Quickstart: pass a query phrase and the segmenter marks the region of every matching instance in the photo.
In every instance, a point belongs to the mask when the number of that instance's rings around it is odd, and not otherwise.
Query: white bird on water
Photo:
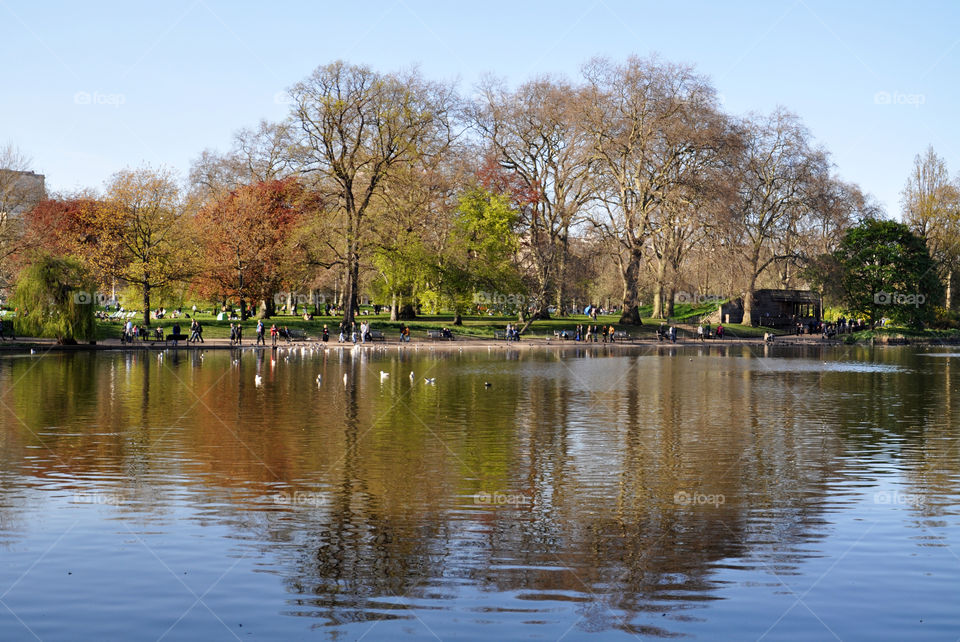
[[[390,376],[390,373],[385,371],[380,370],[380,377],[381,381],[385,380],[386,379]]]
[[[256,387],[257,386],[262,386],[262,379],[261,375],[257,374],[256,374],[254,379]]]
[[[409,375],[409,378],[412,383],[415,379],[415,375],[413,371],[411,371]]]
[[[435,378],[425,378],[424,380],[426,384],[431,385],[435,383]]]
[[[322,374],[318,374],[316,378],[316,382],[319,388],[322,382]]]
[[[343,378],[343,382],[345,386],[347,385],[348,381],[348,375],[345,373],[344,372]]]

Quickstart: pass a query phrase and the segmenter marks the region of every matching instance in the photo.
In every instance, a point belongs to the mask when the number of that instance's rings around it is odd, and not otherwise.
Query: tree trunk
[[[750,326],[754,324],[753,311],[753,300],[756,287],[756,278],[754,275],[751,279],[746,292],[744,293],[743,300],[743,318],[742,323],[745,325]]]
[[[392,292],[391,294],[390,317],[390,321],[398,321],[398,298],[396,292]]]
[[[640,252],[631,250],[626,269],[621,271],[623,288],[622,305],[622,312],[619,324],[642,325],[638,307],[639,303],[638,290],[638,276],[642,262]]]
[[[657,264],[657,270],[655,276],[653,313],[654,318],[662,319],[667,318],[672,315],[672,304],[665,305],[666,277],[666,260],[660,259]],[[668,306],[671,309],[667,310]]]
[[[416,310],[412,304],[404,304],[397,315],[397,320],[415,320],[417,317]]]
[[[674,310],[676,289],[674,284],[672,284],[668,287],[666,287],[665,306],[665,310],[667,318],[674,316]]]
[[[749,326],[754,325],[753,310],[753,298],[759,273],[760,253],[760,245],[755,245],[753,249],[750,266],[751,266],[750,278],[747,289],[743,298],[743,317],[742,324]]]
[[[454,326],[462,326],[463,322],[461,313],[459,310],[455,311],[455,315],[453,323]]]
[[[358,312],[359,284],[359,257],[355,241],[350,240],[348,251],[348,258],[347,273],[345,277],[344,298],[344,314],[343,319],[348,325],[354,322]]]
[[[240,311],[240,315],[241,321],[245,321],[248,317],[248,312],[245,299],[241,297],[239,301]]]
[[[951,310],[952,306],[952,275],[953,271],[952,269],[948,269],[945,280],[945,301],[944,306],[947,310]]]
[[[272,298],[269,297],[260,301],[258,313],[258,318],[267,319],[271,317],[275,312],[275,305]]]
[[[557,269],[556,298],[556,308],[558,316],[565,316],[563,304],[565,293],[566,262],[568,249],[568,242],[565,234],[561,241]]]
[[[144,310],[143,325],[149,327],[150,325],[150,286],[147,284],[143,284],[143,300]]]

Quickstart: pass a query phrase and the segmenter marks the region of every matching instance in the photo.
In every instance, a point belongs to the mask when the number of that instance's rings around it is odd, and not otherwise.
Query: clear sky
[[[0,0],[0,143],[13,142],[34,160],[34,169],[45,174],[52,191],[101,186],[115,170],[144,163],[170,166],[185,176],[191,160],[205,147],[225,149],[234,130],[285,115],[284,90],[318,66],[338,58],[388,71],[417,63],[428,78],[455,79],[466,94],[482,74],[491,72],[515,83],[544,72],[575,76],[586,59],[599,55],[617,59],[656,52],[666,59],[691,64],[711,78],[730,113],[766,112],[781,104],[800,115],[819,142],[830,150],[839,175],[873,194],[891,214],[899,214],[899,196],[914,156],[931,143],[955,174],[960,168],[960,135],[955,123],[960,87],[960,2],[848,2],[801,0],[744,2],[620,2],[613,0],[582,0],[575,2],[369,0],[365,2],[237,2],[206,0],[47,2],[40,0]]]

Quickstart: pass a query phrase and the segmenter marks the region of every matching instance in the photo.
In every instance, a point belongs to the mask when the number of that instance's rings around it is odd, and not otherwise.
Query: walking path
[[[658,340],[654,337],[605,343],[601,341],[589,342],[540,337],[526,338],[518,342],[459,336],[454,340],[432,340],[424,338],[413,338],[410,342],[402,343],[397,340],[373,341],[357,344],[358,349],[371,349],[389,347],[439,350],[489,348],[519,349],[540,348],[596,348],[609,346],[619,348],[640,347],[649,348],[654,347],[746,345],[764,345],[761,337],[712,339],[702,341],[692,338],[678,339],[676,343]],[[138,341],[123,343],[118,339],[104,339],[95,344],[59,345],[53,339],[21,338],[14,340],[8,339],[0,343],[0,351],[24,351],[32,349],[75,351],[98,350],[153,350],[176,349],[194,350],[227,349],[264,349],[264,346],[255,346],[255,339],[245,339],[240,346],[232,346],[228,338],[208,338],[202,343],[189,343],[181,340],[175,347],[172,342]],[[777,337],[772,345],[814,345],[837,344],[837,340],[825,341],[820,335],[782,335]],[[296,348],[302,346],[320,346],[330,349],[352,349],[355,344],[332,341],[324,343],[315,338],[289,342],[279,341],[276,348]],[[267,349],[273,347],[268,339]]]

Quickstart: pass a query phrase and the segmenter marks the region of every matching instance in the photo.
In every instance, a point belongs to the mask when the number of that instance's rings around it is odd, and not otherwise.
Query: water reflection
[[[76,354],[0,359],[0,476],[0,554],[16,557],[16,546],[34,533],[27,516],[62,497],[109,532],[156,523],[171,546],[211,550],[210,564],[235,556],[257,555],[264,577],[250,594],[235,593],[220,608],[265,609],[288,632],[316,626],[346,637],[358,637],[375,624],[379,636],[436,634],[482,638],[501,625],[513,637],[558,637],[568,630],[619,635],[714,635],[736,630],[757,638],[790,606],[791,582],[820,572],[819,560],[837,559],[833,542],[863,536],[856,521],[870,520],[875,533],[908,528],[912,547],[948,547],[957,527],[958,470],[952,357],[933,358],[905,348],[706,346],[629,350],[608,346],[556,350],[512,349],[450,351],[314,349]],[[942,597],[929,610],[930,630],[951,630],[957,619]],[[802,637],[823,636],[819,623],[787,621]],[[109,561],[113,550],[83,542],[84,553]],[[759,617],[748,623],[733,618],[745,604]],[[24,633],[16,621],[0,619],[0,632]],[[216,534],[175,528],[195,521]],[[890,600],[885,587],[874,587],[876,601]],[[123,571],[116,571],[116,591],[123,591]],[[825,601],[837,597],[825,582]],[[134,624],[150,631],[151,619]]]

